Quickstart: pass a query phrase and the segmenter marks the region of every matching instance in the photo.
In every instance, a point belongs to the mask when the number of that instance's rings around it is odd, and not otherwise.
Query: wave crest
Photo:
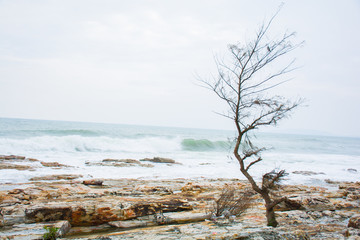
[[[181,143],[182,149],[186,151],[227,151],[231,148],[231,143],[228,141],[211,141],[207,139],[202,139],[198,140],[194,139],[184,139]]]

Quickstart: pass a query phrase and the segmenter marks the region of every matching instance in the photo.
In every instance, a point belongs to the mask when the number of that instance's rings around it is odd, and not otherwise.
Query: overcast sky
[[[213,93],[197,85],[197,75],[206,78],[217,73],[213,55],[226,56],[228,44],[240,42],[252,38],[259,25],[276,11],[281,2],[276,0],[249,1],[241,0],[124,1],[114,0],[0,0],[0,117],[102,122],[149,125],[223,129],[231,129],[233,124],[226,119],[214,113],[226,107]],[[304,97],[308,106],[297,110],[292,117],[280,123],[279,130],[308,130],[340,135],[360,136],[359,118],[360,114],[360,0],[337,1],[333,0],[286,1],[271,30],[275,34],[287,31],[297,31],[296,40],[307,42],[295,52],[299,69],[292,73],[293,80],[277,90],[287,97]]]

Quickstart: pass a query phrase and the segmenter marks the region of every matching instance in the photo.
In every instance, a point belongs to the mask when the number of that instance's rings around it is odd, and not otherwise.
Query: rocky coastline
[[[250,194],[252,190],[246,181],[235,179],[210,179],[206,178],[190,179],[147,180],[118,178],[114,179],[83,179],[81,175],[59,175],[38,176],[25,183],[0,183],[0,239],[41,239],[45,232],[44,226],[57,227],[58,239],[209,239],[360,239],[360,182],[336,182],[328,181],[330,188],[299,185],[284,185],[274,194],[281,194],[288,197],[289,201],[279,206],[276,212],[279,228],[266,227],[265,210],[262,199],[257,194],[252,194],[250,207],[238,217],[213,217],[214,201],[219,198],[224,188],[231,187],[238,189],[239,193]],[[0,156],[0,169],[15,169],[19,171],[29,170],[36,163],[42,167],[62,168],[69,167],[58,163],[47,163],[34,159],[17,156]],[[105,159],[95,164],[118,167],[134,165],[150,168],[152,164],[180,164],[171,159],[159,158],[139,160],[123,159]],[[22,161],[30,164],[17,164]]]

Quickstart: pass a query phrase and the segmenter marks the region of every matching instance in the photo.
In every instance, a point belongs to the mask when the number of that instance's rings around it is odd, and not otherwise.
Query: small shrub
[[[226,218],[230,218],[232,216],[237,216],[241,215],[244,211],[250,207],[250,203],[252,194],[241,193],[231,186],[226,186],[222,191],[219,198],[215,201],[211,211],[211,213],[216,216],[214,217],[218,217],[222,216]]]
[[[54,227],[50,226],[45,226],[44,228],[46,231],[43,236],[43,240],[56,240],[57,236],[57,233],[59,228]]]

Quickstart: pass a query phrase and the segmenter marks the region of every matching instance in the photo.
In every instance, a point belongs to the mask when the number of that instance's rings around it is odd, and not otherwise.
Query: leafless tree
[[[235,123],[237,134],[233,153],[240,165],[241,172],[249,181],[254,191],[260,194],[265,201],[267,222],[269,226],[276,227],[278,224],[275,218],[274,207],[286,199],[285,197],[278,197],[271,195],[271,191],[280,181],[286,174],[284,170],[270,172],[264,175],[261,186],[255,181],[253,176],[249,172],[250,168],[263,160],[261,154],[265,148],[255,146],[251,140],[251,136],[254,136],[254,130],[260,127],[276,125],[278,121],[289,116],[292,111],[301,104],[302,100],[291,101],[280,96],[275,95],[271,95],[269,90],[287,81],[285,78],[289,72],[294,70],[294,59],[288,61],[284,64],[284,56],[300,46],[302,43],[293,44],[294,32],[290,33],[286,32],[279,37],[275,38],[269,38],[269,31],[272,24],[279,11],[270,20],[262,24],[256,34],[253,40],[248,41],[243,44],[229,45],[231,60],[230,64],[223,61],[216,60],[218,71],[218,76],[208,80],[201,80],[205,86],[213,91],[218,97],[226,102],[229,108],[227,113],[221,115],[231,119]]]

